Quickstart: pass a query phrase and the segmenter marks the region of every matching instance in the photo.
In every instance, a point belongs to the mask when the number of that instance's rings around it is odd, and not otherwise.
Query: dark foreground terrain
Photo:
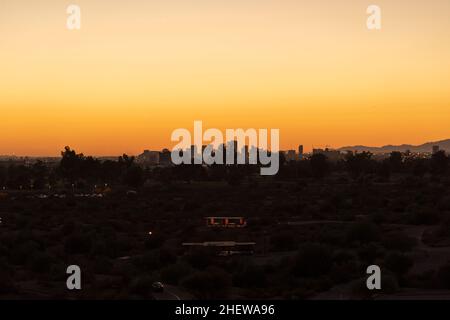
[[[450,298],[450,179],[447,174],[448,162],[434,170],[434,163],[405,164],[405,159],[396,167],[394,155],[383,164],[362,160],[354,168],[350,159],[338,165],[327,164],[325,159],[314,159],[284,165],[277,177],[264,178],[251,173],[214,179],[205,172],[203,179],[149,176],[133,186],[117,182],[97,188],[67,184],[52,188],[6,188],[0,194],[0,299],[216,299],[341,299]],[[187,247],[183,243],[200,243],[226,241],[256,243],[241,254],[230,254],[209,246]],[[247,226],[239,228],[208,227],[204,218],[211,216],[245,217]],[[382,272],[382,291],[369,291],[366,287],[366,268],[372,264],[380,265]],[[82,291],[69,291],[66,287],[66,267],[77,264],[82,269]],[[162,293],[152,290],[152,284],[159,281],[166,285]]]

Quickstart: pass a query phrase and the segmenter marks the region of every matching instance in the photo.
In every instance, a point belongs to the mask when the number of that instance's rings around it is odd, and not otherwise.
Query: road
[[[194,297],[190,294],[184,290],[182,288],[170,285],[165,285],[164,290],[163,292],[157,293],[153,293],[154,298],[157,300],[192,300]]]

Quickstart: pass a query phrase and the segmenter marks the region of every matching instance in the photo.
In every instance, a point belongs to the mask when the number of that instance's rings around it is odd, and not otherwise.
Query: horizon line
[[[439,143],[447,141],[450,141],[450,137],[446,139],[444,139],[433,141],[429,141],[416,145],[405,143],[395,145],[391,144],[385,144],[377,146],[372,146],[360,144],[352,145],[347,145],[336,147],[332,147],[327,145],[323,147],[319,146],[311,146],[311,151],[304,153],[311,153],[313,149],[324,149],[337,150],[345,148],[365,147],[370,148],[396,147],[399,147],[407,145],[415,147],[421,146],[425,144],[432,143]],[[137,156],[146,150],[153,151],[158,151],[160,152],[165,149],[171,151],[168,147],[164,147],[159,150],[154,150],[147,148],[142,149],[141,153],[137,154],[127,154],[126,152],[122,152],[116,155],[106,155],[92,154],[86,155],[81,150],[80,154],[81,153],[86,156],[90,156],[98,158],[114,158],[119,157],[125,154],[129,156]],[[29,158],[57,158],[61,157],[60,153],[59,155],[27,155],[5,154],[0,154],[0,157],[4,158],[6,157]],[[280,149],[280,151],[286,151],[293,150],[298,151],[298,147],[303,144],[299,144],[293,148],[292,147]],[[59,151],[63,153],[63,150]],[[71,148],[72,150],[76,149]]]

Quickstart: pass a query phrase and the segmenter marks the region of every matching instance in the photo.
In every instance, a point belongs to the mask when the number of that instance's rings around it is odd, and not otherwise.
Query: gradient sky
[[[416,143],[450,138],[450,0],[444,0],[339,0],[147,0],[72,0],[0,0],[0,154],[33,155],[57,155],[66,144],[83,153],[96,155],[137,154],[144,149],[159,149],[176,145],[169,138],[175,128],[192,128],[194,120],[202,120],[205,128],[279,128],[281,149],[293,148],[302,143],[306,148],[360,144],[373,145]],[[66,9],[69,4],[78,4],[82,11],[82,28],[79,32],[66,30]],[[369,31],[366,27],[366,7],[375,3],[382,8],[382,31]]]

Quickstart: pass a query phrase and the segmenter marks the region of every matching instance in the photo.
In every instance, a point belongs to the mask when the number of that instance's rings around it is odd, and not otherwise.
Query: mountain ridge
[[[439,146],[439,149],[450,153],[450,139],[443,140],[432,142],[427,142],[420,145],[403,144],[399,145],[386,145],[379,147],[374,147],[361,145],[347,146],[341,147],[336,150],[343,151],[356,151],[360,152],[365,151],[369,151],[373,153],[386,153],[396,151],[404,152],[408,150],[412,152],[432,152],[433,146]]]

